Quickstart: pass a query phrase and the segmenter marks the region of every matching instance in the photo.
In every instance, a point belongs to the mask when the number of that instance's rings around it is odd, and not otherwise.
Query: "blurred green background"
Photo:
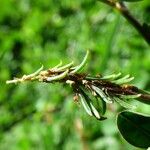
[[[134,84],[140,88],[150,91],[150,48],[137,32],[120,14],[109,7],[95,0],[76,0],[72,1],[68,0],[0,0],[0,150],[80,150],[139,150],[126,142],[120,135],[116,125],[116,114],[123,109],[116,104],[109,105],[107,111],[106,115],[108,119],[104,121],[100,122],[95,119],[88,116],[80,105],[73,102],[73,94],[70,88],[67,86],[56,84],[32,83],[27,83],[15,85],[6,85],[5,81],[9,79],[31,73],[38,69],[42,64],[47,68],[52,67],[57,64],[62,59],[65,64],[73,60],[78,64],[82,59],[86,53],[86,49],[90,49],[91,54],[87,68],[85,72],[95,75],[98,73],[109,74],[120,71],[124,74],[130,74],[135,77]],[[150,4],[149,0],[145,0],[137,3],[132,3],[128,6],[133,14],[142,22],[150,23]],[[135,101],[130,102],[137,106],[137,111],[149,114],[149,106]]]

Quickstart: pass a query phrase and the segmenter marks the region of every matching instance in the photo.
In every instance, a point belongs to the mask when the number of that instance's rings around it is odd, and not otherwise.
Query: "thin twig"
[[[116,2],[112,0],[105,0],[103,1],[99,0],[99,1],[104,3],[112,7],[113,8],[117,9],[127,20],[142,36],[146,42],[150,45],[150,30],[147,29],[149,28],[145,28],[145,26],[136,19],[130,12],[123,2]]]

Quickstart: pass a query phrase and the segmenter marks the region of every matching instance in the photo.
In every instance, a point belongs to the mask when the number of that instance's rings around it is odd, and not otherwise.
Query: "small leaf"
[[[120,132],[126,141],[133,145],[137,147],[143,148],[147,148],[150,147],[150,116],[145,116],[141,114],[131,112],[127,111],[122,111],[124,112],[119,113],[117,119],[117,125]]]

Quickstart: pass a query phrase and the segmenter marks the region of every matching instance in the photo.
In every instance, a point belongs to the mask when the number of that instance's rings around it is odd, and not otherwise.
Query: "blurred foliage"
[[[77,63],[81,61],[86,49],[91,49],[91,57],[86,72],[94,75],[98,73],[106,74],[120,71],[126,74],[130,74],[135,76],[134,84],[140,88],[150,91],[150,48],[133,27],[121,16],[115,11],[101,3],[94,0],[76,0],[74,1],[66,0],[1,0],[0,19],[0,110],[0,149],[5,150],[51,149],[68,150],[84,149],[103,150],[124,150],[137,149],[126,142],[120,135],[117,130],[115,117],[118,111],[123,110],[117,105],[110,105],[107,112],[108,120],[100,122],[95,119],[88,116],[80,105],[73,102],[73,96],[71,90],[67,86],[57,84],[53,85],[33,83],[28,83],[16,85],[6,85],[5,81],[14,77],[33,72],[43,64],[47,68],[51,67],[58,63],[61,58],[65,62],[73,60]],[[145,0],[137,3],[131,3],[129,7],[134,15],[142,22],[150,23],[150,4],[149,0]],[[150,107],[135,101],[130,102],[137,105],[137,111],[150,114],[149,109]]]

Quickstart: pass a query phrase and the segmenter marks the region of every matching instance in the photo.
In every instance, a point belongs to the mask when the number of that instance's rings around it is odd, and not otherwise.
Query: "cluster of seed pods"
[[[16,78],[13,80],[6,81],[7,84],[15,83],[19,83],[27,81],[35,81],[37,80],[41,82],[51,83],[58,82],[69,84],[73,89],[78,100],[79,99],[81,100],[80,101],[87,114],[94,117],[99,120],[103,120],[106,118],[102,115],[104,115],[106,110],[106,104],[108,103],[112,103],[115,101],[117,102],[124,107],[132,109],[135,106],[132,106],[125,101],[127,99],[131,99],[138,98],[142,95],[135,92],[132,92],[131,88],[129,88],[126,84],[134,79],[134,78],[129,75],[123,76],[122,78],[121,73],[109,75],[110,76],[104,76],[94,77],[87,74],[85,74],[81,73],[81,72],[87,63],[88,61],[89,52],[88,50],[85,56],[80,64],[76,66],[74,66],[74,62],[69,63],[65,65],[62,65],[62,60],[59,64],[52,68],[46,70],[42,70],[44,69],[43,65],[35,72],[31,74],[22,76],[21,78]]]

